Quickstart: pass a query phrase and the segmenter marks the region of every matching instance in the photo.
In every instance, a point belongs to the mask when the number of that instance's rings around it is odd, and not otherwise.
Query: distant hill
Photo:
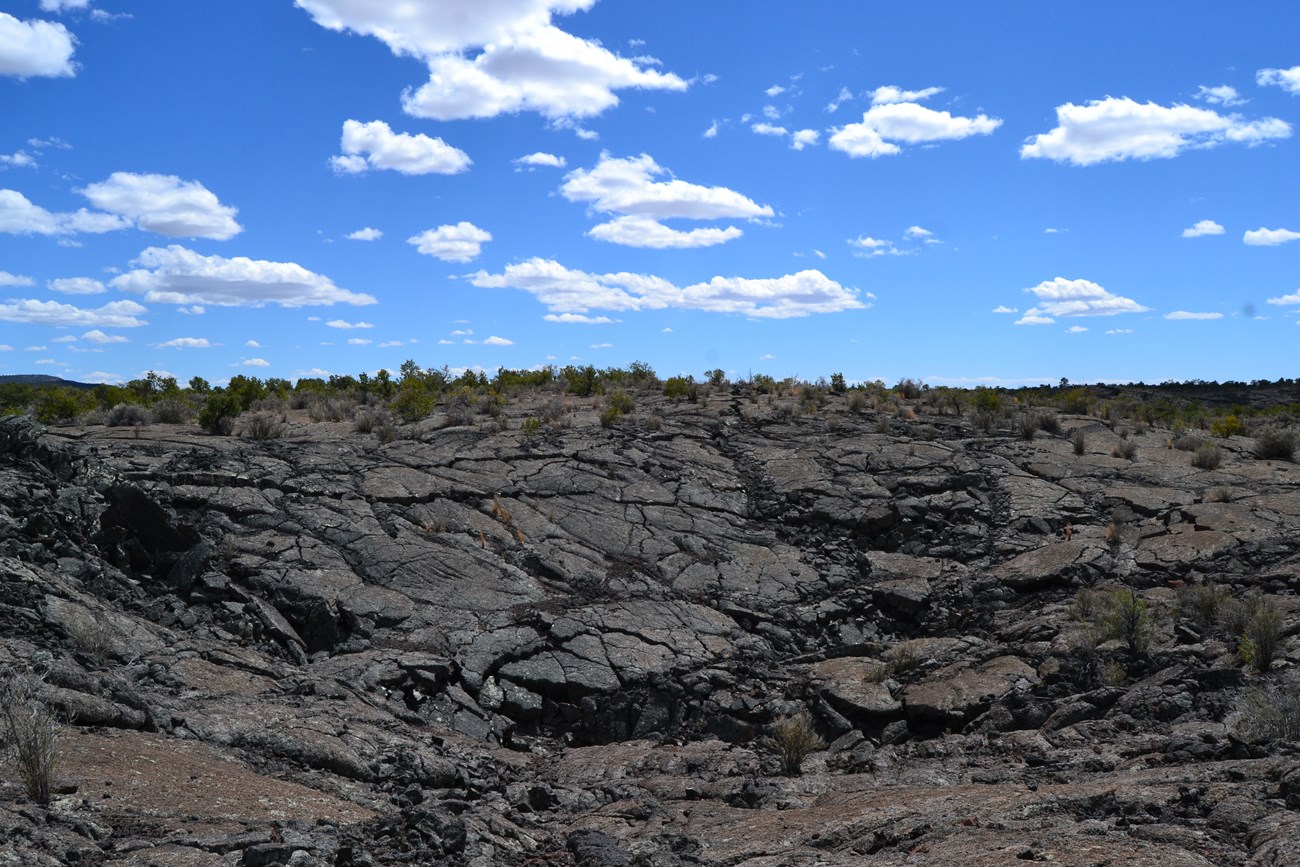
[[[15,374],[13,375],[0,375],[0,385],[9,384],[16,384],[38,386],[60,386],[84,389],[94,388],[98,384],[66,380],[56,376],[41,374]]]

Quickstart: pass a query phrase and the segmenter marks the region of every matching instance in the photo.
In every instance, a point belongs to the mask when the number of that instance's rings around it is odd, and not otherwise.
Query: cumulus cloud
[[[192,349],[197,348],[211,348],[215,345],[206,338],[181,337],[154,344],[153,345],[158,348]]]
[[[370,345],[373,341],[367,338],[349,338],[346,342],[350,345],[363,346]]]
[[[1217,312],[1193,312],[1178,310],[1163,315],[1166,320],[1215,320],[1223,318],[1224,314]]]
[[[854,248],[854,255],[861,257],[872,257],[886,255],[907,255],[909,251],[901,250],[891,241],[885,240],[863,235],[849,241],[850,246]]]
[[[329,279],[292,262],[277,262],[237,257],[205,256],[179,245],[171,245],[166,248],[147,247],[133,263],[141,267],[113,279],[110,284],[119,290],[144,296],[147,301],[175,304],[194,304],[224,306],[261,307],[272,304],[288,308],[338,304],[364,305],[378,303],[373,296],[340,288]]]
[[[438,174],[456,174],[466,171],[472,162],[466,153],[448,144],[440,138],[432,138],[423,134],[394,133],[387,123],[380,121],[365,123],[349,119],[343,123],[341,142],[342,155],[332,157],[330,163],[337,173],[358,174],[373,169],[386,169],[409,175]]]
[[[21,299],[0,304],[0,321],[4,321],[55,326],[127,328],[147,325],[146,321],[138,318],[148,310],[134,301],[126,300],[111,302],[98,308],[88,309],[53,301],[43,301],[35,299]]]
[[[1207,103],[1220,105],[1227,107],[1243,104],[1247,101],[1242,99],[1234,87],[1227,85],[1212,87],[1200,85],[1195,97]]]
[[[1278,86],[1293,94],[1300,95],[1300,66],[1295,66],[1288,69],[1277,69],[1273,68],[1258,70],[1256,79],[1258,86]]]
[[[1262,228],[1246,231],[1243,236],[1243,242],[1248,245],[1255,246],[1276,246],[1300,239],[1300,232],[1293,231],[1285,228],[1270,229]]]
[[[402,107],[410,115],[441,120],[490,117],[531,110],[553,120],[593,116],[619,103],[615,90],[630,88],[683,91],[689,84],[675,74],[648,68],[645,60],[620,57],[594,41],[578,38],[552,25],[552,13],[568,14],[589,9],[596,0],[446,0],[436,3],[375,3],[370,0],[295,0],[321,26],[336,31],[349,31],[381,39],[396,55],[418,58],[428,66],[429,81],[402,94]]]
[[[506,338],[493,335],[483,340],[483,345],[498,346],[508,346],[513,345],[513,341]]]
[[[1020,149],[1021,159],[1042,158],[1085,166],[1107,161],[1140,160],[1175,157],[1187,148],[1212,148],[1227,143],[1260,144],[1267,141],[1286,138],[1291,135],[1291,126],[1280,119],[1268,117],[1250,121],[1237,114],[1223,115],[1209,109],[1180,104],[1165,107],[1152,102],[1140,103],[1128,98],[1107,97],[1081,106],[1069,103],[1056,107],[1058,126],[1048,132],[1032,136]]]
[[[613,322],[611,318],[604,316],[589,316],[581,314],[571,313],[564,313],[562,314],[546,314],[543,318],[544,321],[556,323],[577,324],[609,324]]]
[[[443,261],[462,263],[472,261],[481,253],[482,244],[492,241],[492,234],[466,221],[462,221],[454,225],[443,225],[407,239],[407,243],[415,246],[421,254],[433,256]]]
[[[350,233],[344,237],[349,240],[368,241],[376,240],[382,237],[383,231],[370,227],[366,227]]]
[[[806,147],[817,145],[820,138],[820,132],[813,129],[802,129],[791,134],[791,142],[790,147],[795,150],[802,150]]]
[[[0,287],[19,286],[31,286],[35,284],[32,278],[24,275],[19,275],[13,274],[7,271],[0,270]]]
[[[866,308],[855,290],[843,286],[815,269],[775,278],[714,277],[710,282],[680,287],[658,276],[630,273],[595,274],[567,268],[553,260],[535,258],[508,266],[501,275],[479,271],[470,278],[473,285],[486,288],[514,288],[530,293],[554,313],[587,313],[592,310],[625,311],[676,308],[780,319]]]
[[[788,131],[785,127],[764,122],[758,122],[751,125],[751,130],[755,133],[761,135],[774,136],[774,137],[787,135]]]
[[[37,166],[36,159],[22,150],[19,150],[12,154],[0,154],[0,165],[17,168],[28,168]]]
[[[1183,238],[1192,238],[1211,235],[1223,235],[1225,230],[1223,226],[1212,220],[1206,219],[1197,222],[1190,227],[1183,230],[1182,235]]]
[[[904,90],[896,86],[889,85],[876,88],[870,93],[872,105],[878,105],[916,102],[927,99],[944,91],[944,87],[931,87],[915,91]],[[840,97],[844,96],[843,90]]]
[[[1083,333],[1088,331],[1089,329],[1083,326],[1076,325],[1066,329],[1066,333]]]
[[[620,215],[588,232],[591,237],[628,246],[660,249],[710,246],[738,238],[744,233],[737,226],[680,231],[662,224],[667,219],[711,220],[731,218],[755,220],[775,214],[770,206],[760,205],[742,194],[724,187],[708,187],[676,179],[647,154],[626,158],[613,158],[606,151],[593,169],[578,169],[568,174],[560,190],[568,201],[589,203],[591,211]],[[669,180],[655,180],[667,175]]]
[[[196,237],[226,241],[244,229],[234,220],[237,209],[222,204],[214,194],[198,181],[182,181],[178,176],[114,172],[106,181],[89,185],[82,192],[95,207],[133,222],[141,229],[172,237]]]
[[[98,329],[93,329],[82,334],[81,339],[97,344],[105,344],[124,343],[129,342],[126,337],[119,335],[110,335]]]
[[[258,357],[244,359],[236,366],[251,368],[262,368],[269,367],[270,363],[266,360]]]
[[[59,278],[48,281],[47,285],[49,289],[65,294],[87,295],[104,293],[108,290],[101,281],[84,277],[76,277],[74,278]]]
[[[353,323],[342,319],[335,319],[325,323],[328,327],[345,330],[360,329],[370,329],[375,326],[371,323],[362,321]]]
[[[1058,277],[1023,290],[1036,296],[1038,300],[1035,305],[1027,310],[1015,324],[1020,325],[1052,324],[1057,317],[1105,316],[1117,314],[1147,312],[1148,308],[1131,299],[1113,294],[1096,283],[1083,279],[1070,280]]]
[[[893,102],[875,105],[864,113],[862,123],[848,124],[834,130],[828,141],[830,147],[854,157],[868,157],[873,158],[901,153],[901,144],[919,144],[948,140],[957,140],[976,135],[989,135],[1001,125],[1003,121],[981,114],[975,117],[955,116],[948,112],[930,109],[913,102]]]
[[[523,167],[545,167],[562,168],[566,166],[567,162],[564,157],[544,152],[536,152],[513,160],[516,165]]]
[[[38,20],[24,21],[0,11],[0,74],[21,78],[34,77],[70,77],[76,74],[76,66],[72,61],[76,39],[61,23]]]
[[[83,208],[73,212],[52,212],[31,202],[22,194],[12,189],[0,189],[0,233],[18,234],[61,235],[80,233],[101,233],[128,228],[132,224],[120,216],[93,212]]]
[[[1278,306],[1284,306],[1300,304],[1300,290],[1297,290],[1296,292],[1274,298],[1267,299],[1266,303]]]
[[[1018,308],[1014,308],[1003,305],[999,305],[990,312],[997,314],[1013,314],[1019,312]]]

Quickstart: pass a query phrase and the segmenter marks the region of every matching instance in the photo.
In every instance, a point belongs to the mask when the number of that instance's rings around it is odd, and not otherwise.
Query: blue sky
[[[125,381],[150,369],[219,382],[236,373],[285,377],[395,369],[406,359],[456,369],[647,361],[663,375],[722,367],[731,372],[956,384],[1295,377],[1300,306],[1300,60],[1294,4],[1261,1],[1246,14],[1212,2],[927,4],[724,2],[589,0],[444,0],[399,5],[356,0],[233,0],[138,4],[115,0],[13,0],[0,5],[0,373],[43,372],[88,381]]]

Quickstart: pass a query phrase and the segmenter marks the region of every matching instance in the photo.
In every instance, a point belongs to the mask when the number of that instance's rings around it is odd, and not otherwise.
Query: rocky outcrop
[[[1253,688],[1294,688],[1300,552],[1300,467],[1270,461],[1266,471],[1233,440],[1218,471],[1197,471],[1160,430],[1134,435],[1135,461],[1112,458],[1097,419],[1065,418],[1065,433],[1027,440],[973,428],[960,416],[855,414],[838,395],[817,415],[800,416],[777,400],[718,389],[686,405],[639,394],[641,416],[603,429],[589,403],[572,403],[560,427],[530,436],[518,426],[550,396],[522,396],[508,405],[503,426],[408,426],[394,443],[292,414],[285,438],[255,443],[169,426],[43,430],[18,417],[0,420],[0,664],[38,676],[43,699],[65,719],[61,792],[47,809],[26,803],[15,782],[0,788],[0,863],[163,864],[536,864],[1001,863],[1016,862],[1179,864],[1288,863],[1300,800],[1292,744],[1260,741],[1240,724]],[[1282,613],[1279,655],[1267,674],[1241,669],[1238,623],[1199,616],[1188,591],[1217,586],[1223,606],[1252,592]],[[830,749],[811,754],[800,777],[784,777],[767,740],[775,720],[806,710]],[[1130,588],[1151,619],[1135,646],[1096,633],[1109,590]],[[1070,427],[1089,427],[1091,452],[1073,454]]]

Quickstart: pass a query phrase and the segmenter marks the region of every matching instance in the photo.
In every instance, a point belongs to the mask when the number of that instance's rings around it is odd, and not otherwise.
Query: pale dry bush
[[[0,683],[0,725],[3,729],[6,748],[12,755],[25,791],[30,798],[40,804],[48,804],[52,796],[58,756],[57,745],[60,727],[53,713],[39,695],[40,680],[29,673],[9,673]]]

